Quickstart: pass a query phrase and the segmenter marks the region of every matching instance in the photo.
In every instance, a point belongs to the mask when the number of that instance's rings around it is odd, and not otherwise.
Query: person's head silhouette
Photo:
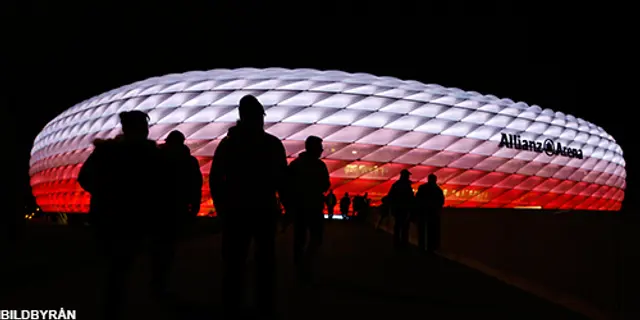
[[[264,119],[265,113],[264,108],[257,98],[252,95],[246,95],[241,98],[239,105],[239,116],[240,118],[239,123],[247,128],[252,129],[263,129],[264,125]]]
[[[400,179],[403,180],[409,180],[411,174],[407,169],[403,169],[400,174]]]
[[[437,177],[436,175],[432,173],[433,174],[429,174],[428,179],[428,183],[432,184],[436,184],[437,182]]]
[[[305,148],[308,155],[313,158],[320,158],[324,150],[322,144],[323,140],[319,137],[315,136],[310,136],[306,139],[305,144]]]
[[[166,140],[166,144],[171,145],[183,145],[186,139],[183,133],[177,130],[173,130],[168,136]]]
[[[150,118],[147,114],[141,111],[133,110],[135,111],[128,111],[120,113],[119,116],[122,127],[122,132],[125,138],[129,139],[138,140],[143,140],[148,138],[149,132],[149,122]]]

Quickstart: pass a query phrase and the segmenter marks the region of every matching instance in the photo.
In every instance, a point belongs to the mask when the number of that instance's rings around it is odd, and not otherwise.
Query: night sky
[[[593,9],[504,5],[497,2],[472,5],[457,1],[433,4],[423,1],[415,3],[393,1],[394,8],[388,2],[348,4],[344,1],[300,2],[293,6],[280,2],[261,3],[236,1],[226,4],[214,1],[176,1],[172,6],[159,2],[112,2],[104,4],[94,1],[76,5],[59,5],[54,2],[24,1],[17,10],[4,11],[15,17],[3,50],[9,53],[8,66],[10,115],[7,120],[17,166],[18,204],[29,198],[28,173],[29,152],[34,138],[47,122],[76,103],[108,90],[153,76],[197,70],[246,67],[271,67],[333,69],[415,80],[490,94],[571,114],[601,126],[615,138],[624,150],[628,173],[632,174],[631,159],[636,159],[631,122],[633,106],[619,102],[624,79],[615,72],[629,73],[620,56],[622,39],[630,32],[629,23],[620,13],[623,9]]]

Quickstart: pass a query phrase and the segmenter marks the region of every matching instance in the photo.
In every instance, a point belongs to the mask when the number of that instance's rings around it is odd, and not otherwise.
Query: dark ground
[[[401,319],[417,317],[499,319],[577,319],[582,317],[470,269],[444,259],[423,256],[413,249],[399,253],[392,250],[390,234],[374,231],[371,227],[342,221],[335,221],[328,226],[316,283],[308,288],[298,288],[293,281],[291,262],[291,230],[279,236],[279,312],[286,319],[326,319],[330,317],[364,319]],[[95,319],[98,308],[100,263],[92,250],[89,232],[84,228],[31,224],[27,228],[17,253],[3,256],[10,261],[1,266],[6,279],[0,289],[0,309],[77,309],[78,319]],[[145,285],[148,279],[149,262],[146,256],[141,255],[131,278],[127,316],[131,319],[214,319],[218,308],[220,279],[219,235],[202,233],[181,243],[178,261],[172,285],[178,297],[174,303],[157,304],[148,298]]]

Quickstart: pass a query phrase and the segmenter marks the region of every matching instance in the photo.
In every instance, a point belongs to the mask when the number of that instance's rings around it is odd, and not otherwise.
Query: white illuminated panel
[[[264,119],[265,122],[279,122],[286,118],[303,110],[303,107],[296,107],[282,106],[278,105],[267,109],[266,111],[266,115]]]
[[[377,128],[381,128],[399,117],[399,115],[391,113],[379,112],[375,112],[377,113],[372,113],[353,123],[354,126],[364,126]]]
[[[303,109],[299,112],[283,120],[285,122],[291,122],[306,123],[311,124],[322,120],[326,117],[332,114],[341,111],[336,109],[330,108],[311,107]]]
[[[324,99],[330,96],[329,94],[316,92],[303,92],[295,95],[287,99],[282,99],[277,105],[284,106],[311,106],[316,102],[320,100]]]
[[[353,109],[373,110],[372,111],[378,110],[390,104],[394,100],[387,98],[372,96],[363,99],[350,105],[346,108]]]
[[[341,125],[347,125],[351,124],[357,120],[368,114],[368,112],[361,110],[355,110],[345,109],[334,113],[327,117],[318,121],[318,123],[322,124]]]

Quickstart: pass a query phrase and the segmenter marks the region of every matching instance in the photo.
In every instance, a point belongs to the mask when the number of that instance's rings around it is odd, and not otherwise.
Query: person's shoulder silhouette
[[[442,207],[444,204],[444,195],[443,191],[437,184],[437,177],[433,174],[428,175],[428,181],[420,186],[416,195],[416,198],[419,202],[421,206],[428,207]]]
[[[254,205],[261,206],[277,201],[274,193],[283,189],[283,179],[287,165],[285,149],[281,141],[274,136],[264,131],[264,108],[254,96],[246,95],[240,101],[238,109],[240,118],[235,126],[231,127],[214,152],[210,173],[209,185],[214,203],[217,209],[231,206],[238,207],[248,206],[247,199],[252,198]]]
[[[316,136],[309,136],[305,142],[305,150],[295,159],[291,163],[288,170],[287,183],[290,189],[291,199],[299,205],[310,205],[314,204],[321,207],[325,201],[324,193],[329,189],[331,184],[328,170],[325,163],[321,160],[321,156],[324,150],[322,144],[322,139]]]
[[[185,144],[186,138],[182,132],[175,130],[168,135],[164,144],[159,147],[162,155],[164,177],[166,181],[165,185],[166,189],[164,193],[166,195],[166,199],[173,211],[183,213],[188,211],[192,215],[196,215],[200,208],[201,192],[203,180],[198,160],[192,155],[189,147]]]
[[[149,119],[148,115],[140,111],[130,111],[119,114],[123,133],[111,139],[95,139],[94,144],[95,148],[83,165],[78,176],[78,181],[81,187],[91,194],[90,212],[91,216],[110,216],[116,213],[127,220],[142,220],[135,218],[155,210],[160,204],[159,192],[161,187],[159,177],[159,151],[154,141],[148,139],[149,131],[148,127]]]

